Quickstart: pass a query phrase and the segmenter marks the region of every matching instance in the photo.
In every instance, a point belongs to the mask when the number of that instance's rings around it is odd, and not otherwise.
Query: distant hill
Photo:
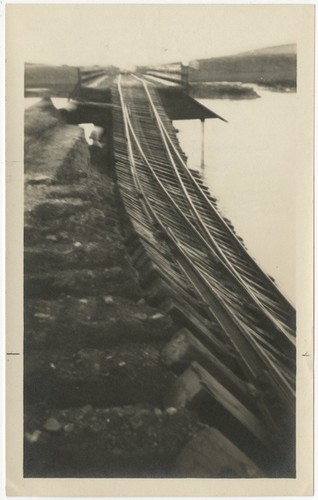
[[[238,54],[237,53],[237,57],[241,56],[254,55],[281,55],[292,54],[296,55],[297,53],[297,45],[295,44],[286,44],[284,45],[283,45],[268,47],[254,50]]]
[[[276,87],[280,86],[285,87],[295,88],[297,79],[297,46],[294,44],[283,45],[259,49],[230,56],[208,58],[191,61],[189,76],[190,82],[220,82],[224,81],[231,82],[254,83]]]

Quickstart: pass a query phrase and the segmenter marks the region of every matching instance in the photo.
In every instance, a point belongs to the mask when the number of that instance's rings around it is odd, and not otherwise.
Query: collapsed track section
[[[255,440],[262,455],[277,456],[278,460],[285,459],[294,438],[295,386],[295,311],[268,276],[257,266],[231,227],[221,216],[213,199],[198,174],[187,168],[184,154],[180,148],[172,125],[166,115],[154,86],[133,75],[120,76],[112,91],[112,101],[119,106],[114,108],[114,142],[117,177],[121,195],[135,232],[139,247],[133,258],[137,267],[147,267],[148,277],[145,284],[151,283],[153,275],[163,291],[157,298],[162,306],[182,320],[208,349],[214,361],[203,378],[205,387],[211,398],[224,408]]]

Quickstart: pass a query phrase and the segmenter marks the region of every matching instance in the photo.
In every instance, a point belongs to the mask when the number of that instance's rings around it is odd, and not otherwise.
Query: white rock
[[[34,317],[41,319],[49,319],[52,317],[48,314],[42,313],[36,313],[35,312]]]
[[[37,442],[42,433],[40,430],[36,430],[32,433],[30,433],[26,432],[25,435],[26,439],[31,443]]]
[[[151,316],[151,319],[155,320],[159,319],[164,318],[164,314],[160,313],[155,313],[155,314]]]
[[[170,407],[166,409],[166,413],[170,415],[176,414],[177,413],[177,409],[173,407]]]
[[[60,430],[62,426],[61,425],[55,418],[49,418],[45,423],[43,427],[47,430],[52,432],[56,432]]]
[[[110,304],[114,303],[114,300],[112,296],[104,296],[104,300],[105,304]]]

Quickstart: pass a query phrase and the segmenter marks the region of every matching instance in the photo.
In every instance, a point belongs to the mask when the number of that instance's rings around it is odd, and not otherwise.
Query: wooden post
[[[181,62],[181,82],[183,86],[186,93],[189,93],[189,66],[187,65],[183,65]]]
[[[201,168],[203,169],[205,165],[204,162],[204,128],[205,120],[203,119],[201,119]]]
[[[73,89],[69,92],[68,99],[69,102],[73,97],[76,97],[76,95],[80,89],[81,85],[81,76],[80,67],[78,67],[77,70],[77,82]]]

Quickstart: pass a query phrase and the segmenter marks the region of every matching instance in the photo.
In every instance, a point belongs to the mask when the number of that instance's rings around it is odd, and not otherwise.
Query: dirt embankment
[[[65,123],[47,98],[26,112],[25,145],[25,357],[25,457],[24,468],[26,477],[116,477],[173,475],[175,459],[182,449],[202,427],[194,413],[163,406],[164,395],[177,377],[162,363],[160,353],[162,348],[177,328],[168,317],[146,303],[126,251],[122,227],[122,215],[116,193],[112,165],[107,165],[103,151],[95,148],[90,150],[79,127]]]

